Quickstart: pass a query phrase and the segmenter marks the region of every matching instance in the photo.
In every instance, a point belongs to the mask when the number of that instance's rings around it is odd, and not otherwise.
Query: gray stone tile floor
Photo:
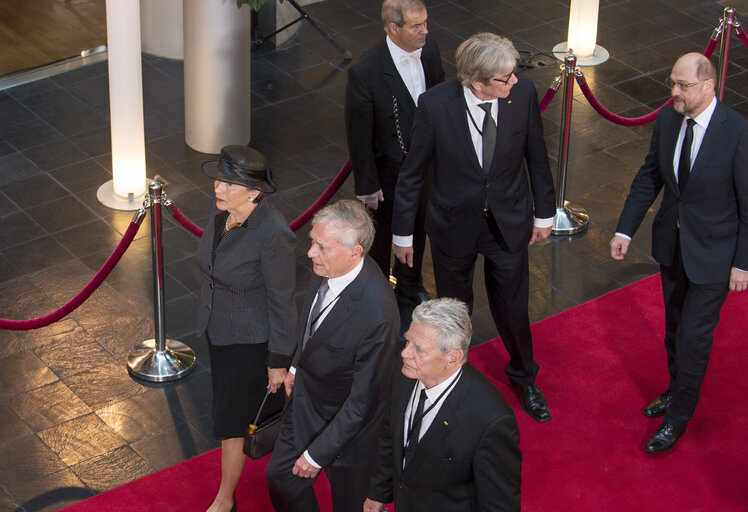
[[[154,336],[150,236],[147,221],[115,271],[83,306],[55,325],[29,332],[0,332],[0,511],[53,511],[218,446],[211,434],[209,369],[205,342],[195,334],[194,317],[198,279],[195,263],[196,239],[167,219],[164,234],[166,282],[167,337],[187,342],[198,353],[198,369],[179,382],[149,385],[129,377],[123,358],[132,345]],[[110,210],[96,201],[96,188],[110,177],[107,64],[101,63],[0,92],[0,317],[22,319],[44,315],[65,303],[89,281],[120,240],[133,213]],[[607,247],[630,182],[647,149],[652,125],[630,128],[613,125],[594,112],[577,88],[573,109],[570,159],[566,197],[590,211],[590,227],[581,237],[551,239],[530,248],[531,289],[530,314],[535,322],[655,273],[658,268],[649,255],[651,215],[634,239],[633,249],[624,263],[609,260]],[[347,65],[338,52],[307,24],[291,42],[278,49],[261,48],[252,53],[253,146],[270,157],[283,191],[271,199],[290,220],[296,218],[327,186],[347,157],[342,113]],[[607,107],[622,116],[643,116],[668,98],[664,81],[675,58],[684,51],[703,51],[724,7],[712,0],[601,0],[598,42],[612,53],[609,62],[583,70],[592,89]],[[565,40],[569,2],[552,0],[434,0],[429,3],[429,29],[440,45],[448,76],[454,76],[454,50],[462,39],[479,30],[506,34],[535,66],[522,69],[522,76],[533,79],[541,97],[560,70],[550,54],[553,44]],[[200,164],[211,157],[185,146],[181,63],[145,56],[143,62],[147,165],[149,177],[158,174],[168,179],[167,194],[187,216],[202,225],[212,199],[212,185],[201,173]],[[307,7],[311,16],[357,58],[382,36],[377,3],[371,0],[326,1]],[[744,114],[748,114],[748,52],[735,38],[731,56],[725,102]],[[475,343],[497,336],[488,313],[480,266],[476,274]],[[543,116],[551,163],[556,169],[561,109],[559,94]],[[311,273],[306,258],[308,229],[298,231],[298,298]],[[353,197],[350,179],[336,197]],[[425,281],[433,293],[433,276],[427,259]],[[542,349],[536,351],[542,368]]]

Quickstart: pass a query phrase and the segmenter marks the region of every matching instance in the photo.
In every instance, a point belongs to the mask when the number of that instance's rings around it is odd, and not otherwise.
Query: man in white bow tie
[[[386,0],[382,6],[382,16],[386,37],[363,56],[361,60],[349,69],[345,105],[345,112],[348,146],[354,174],[356,196],[369,207],[375,221],[376,235],[370,254],[388,278],[391,270],[391,231],[393,198],[400,167],[410,146],[411,129],[418,98],[424,91],[444,80],[444,72],[439,51],[433,38],[427,38],[427,10],[422,0]],[[421,269],[425,238],[424,222],[426,197],[422,197],[414,236],[415,257],[412,268],[396,261],[392,273],[397,279],[396,293],[399,301],[415,305],[427,298],[422,284]]]

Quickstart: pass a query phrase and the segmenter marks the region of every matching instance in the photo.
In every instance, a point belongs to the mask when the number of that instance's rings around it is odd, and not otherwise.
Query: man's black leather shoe
[[[545,422],[550,421],[551,417],[547,401],[542,392],[536,384],[533,384],[524,386],[515,383],[515,386],[520,389],[522,396],[521,404],[524,410],[534,419],[540,422]]]
[[[642,411],[643,414],[648,417],[659,417],[664,415],[672,400],[672,392],[669,390],[656,398],[646,407]]]
[[[675,426],[665,421],[664,421],[647,443],[645,446],[645,450],[650,453],[660,453],[672,449],[676,444],[679,438],[685,433],[687,425]]]

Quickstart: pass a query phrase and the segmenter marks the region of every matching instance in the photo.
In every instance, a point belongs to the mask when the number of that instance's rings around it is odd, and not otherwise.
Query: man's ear
[[[450,364],[459,364],[462,360],[464,356],[464,350],[454,349],[447,353],[447,359]]]
[[[357,259],[363,257],[363,248],[361,245],[357,244],[351,249],[352,252],[351,256],[352,256],[351,260]]]

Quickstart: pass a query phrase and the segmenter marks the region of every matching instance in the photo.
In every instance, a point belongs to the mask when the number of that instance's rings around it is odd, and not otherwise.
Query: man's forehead
[[[403,12],[404,19],[406,23],[421,23],[427,19],[427,9],[421,9],[419,10],[407,10]]]

